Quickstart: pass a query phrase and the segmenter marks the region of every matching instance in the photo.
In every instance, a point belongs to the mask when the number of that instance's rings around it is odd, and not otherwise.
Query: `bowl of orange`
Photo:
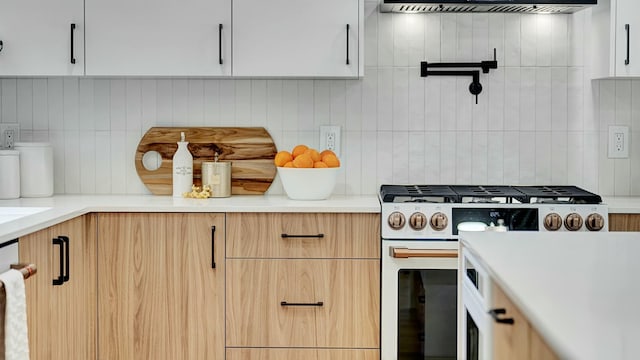
[[[340,168],[340,162],[336,154],[330,150],[318,151],[305,145],[297,145],[291,152],[285,151],[278,152],[274,160],[278,174],[282,182],[284,190],[290,199],[299,200],[320,200],[327,199],[332,193],[336,183],[338,172]]]

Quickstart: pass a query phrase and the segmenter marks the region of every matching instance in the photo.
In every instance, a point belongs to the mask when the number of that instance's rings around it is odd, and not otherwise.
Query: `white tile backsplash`
[[[23,141],[51,141],[55,152],[55,192],[74,194],[148,194],[135,171],[134,154],[139,139],[151,126],[265,126],[281,150],[302,143],[318,146],[319,125],[331,124],[342,126],[342,165],[336,194],[375,194],[382,183],[403,183],[574,184],[605,195],[640,195],[640,140],[640,100],[640,80],[590,80],[584,31],[591,21],[581,12],[571,15],[495,14],[384,14],[377,12],[377,1],[365,0],[365,76],[361,79],[221,79],[179,78],[0,78],[0,122],[19,122]],[[495,47],[499,68],[481,76],[483,90],[477,100],[468,92],[470,77],[420,77],[420,61],[479,61],[492,59]],[[631,126],[631,159],[608,159],[606,153],[607,129],[612,123]],[[282,194],[281,184],[277,178],[269,194]]]

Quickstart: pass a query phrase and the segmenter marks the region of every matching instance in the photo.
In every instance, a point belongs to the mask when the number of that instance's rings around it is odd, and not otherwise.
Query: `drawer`
[[[302,349],[268,349],[262,348],[258,349],[252,348],[232,348],[226,350],[226,360],[298,360],[302,359],[309,360],[380,360],[379,350],[375,349],[316,349],[312,348]]]
[[[227,249],[226,253],[228,258],[365,258],[380,259],[380,221],[379,214],[346,213],[231,213],[227,215]]]
[[[229,259],[226,263],[227,268],[226,315],[226,345],[233,347],[298,347],[379,348],[380,302],[380,260],[273,259]]]

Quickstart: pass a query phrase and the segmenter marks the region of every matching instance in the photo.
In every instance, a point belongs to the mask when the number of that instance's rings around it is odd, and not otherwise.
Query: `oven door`
[[[475,259],[472,255],[467,252],[462,248],[460,268],[462,269],[460,274],[461,282],[461,303],[460,312],[458,315],[461,320],[461,330],[459,333],[459,341],[461,349],[462,359],[471,360],[492,360],[492,319],[488,312],[488,303],[490,287],[487,273],[484,269]]]
[[[407,241],[383,240],[382,273],[381,360],[424,359],[457,359],[457,309],[458,305],[457,242],[435,241]]]

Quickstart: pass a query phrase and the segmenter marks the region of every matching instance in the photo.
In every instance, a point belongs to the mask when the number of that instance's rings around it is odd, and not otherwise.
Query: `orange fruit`
[[[283,165],[283,167],[292,168],[294,167],[293,162],[291,161],[288,162]]]
[[[329,167],[338,167],[340,166],[340,162],[336,156],[332,154],[324,154],[326,155],[322,156],[322,162],[323,162]]]
[[[320,161],[321,160],[321,156],[319,152],[317,150],[310,148],[304,152],[310,155],[314,162]]]
[[[294,159],[305,152],[308,148],[306,145],[302,145],[302,144],[294,147],[292,151],[292,155]]]
[[[289,162],[293,160],[292,154],[287,151],[281,151],[276,154],[276,155],[274,159],[274,162],[276,166],[281,167],[285,165],[288,161]]]
[[[319,154],[322,156],[323,156],[327,154],[331,154],[337,157],[337,156],[332,150],[326,149],[324,150]]]
[[[328,168],[328,165],[325,163],[321,161],[318,161],[314,163],[314,168]]]
[[[293,166],[297,168],[311,168],[314,166],[314,162],[310,155],[309,154],[305,154],[303,153],[296,157],[293,161]]]

